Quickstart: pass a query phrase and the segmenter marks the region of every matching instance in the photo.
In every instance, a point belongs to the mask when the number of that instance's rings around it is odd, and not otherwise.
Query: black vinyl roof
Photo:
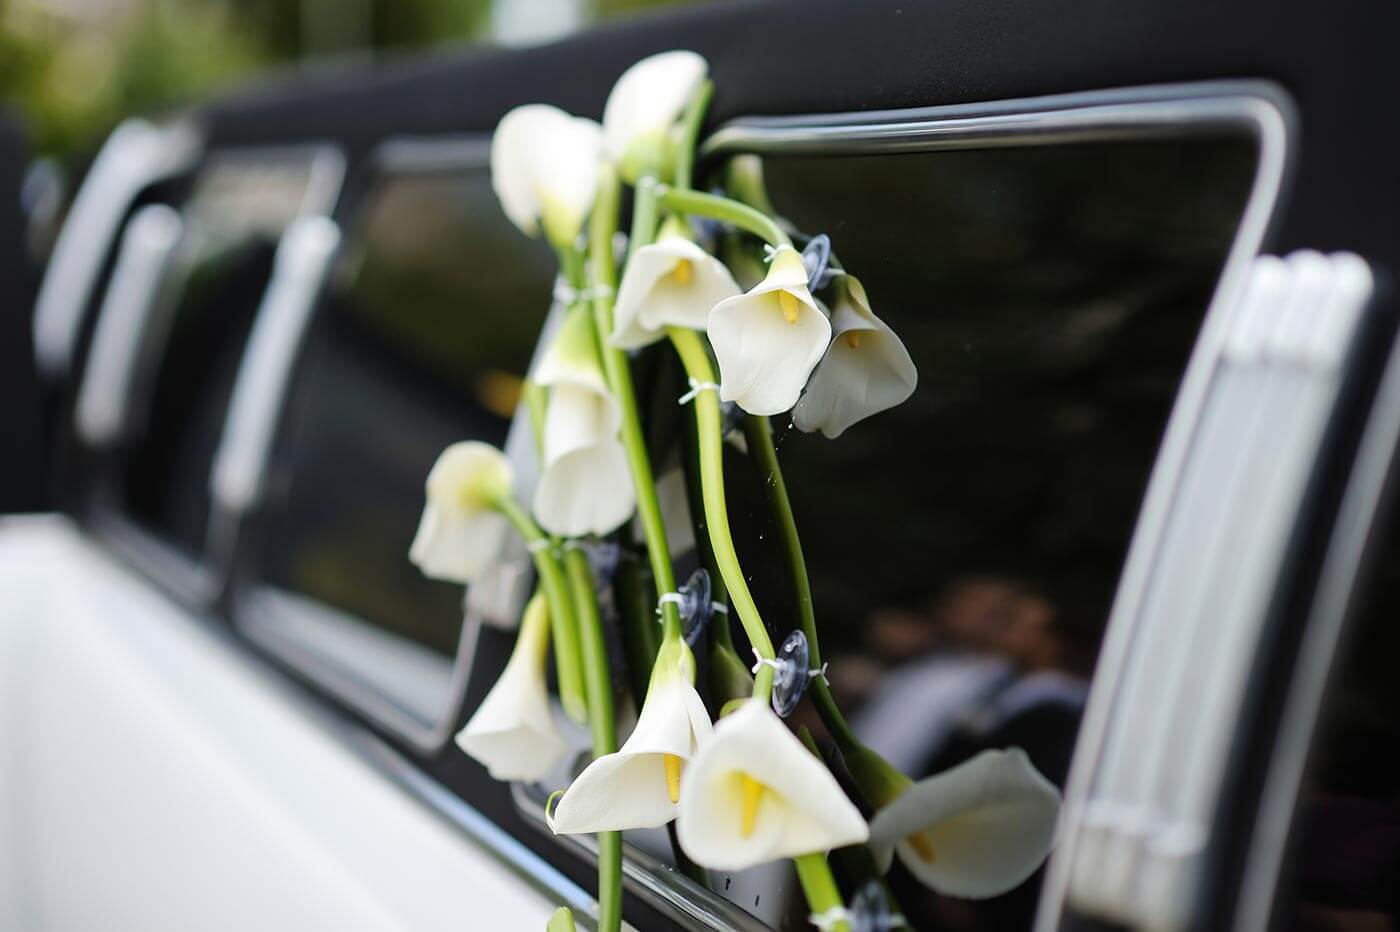
[[[1400,153],[1393,117],[1400,77],[1390,45],[1400,32],[1400,5],[1391,0],[1332,4],[1291,0],[733,0],[699,5],[593,30],[552,44],[517,50],[480,48],[417,59],[294,75],[213,102],[200,112],[214,146],[320,138],[340,141],[355,158],[386,136],[490,131],[504,112],[520,103],[545,101],[596,118],[616,77],[638,58],[664,49],[691,48],[708,58],[716,86],[709,127],[742,116],[813,113],[965,103],[1164,82],[1253,77],[1274,79],[1295,96],[1302,118],[1301,166],[1306,177],[1366,179],[1384,189],[1330,189],[1309,205],[1302,189],[1312,246],[1360,248],[1351,235],[1369,224],[1395,255],[1398,235],[1375,224],[1375,203],[1400,204]]]

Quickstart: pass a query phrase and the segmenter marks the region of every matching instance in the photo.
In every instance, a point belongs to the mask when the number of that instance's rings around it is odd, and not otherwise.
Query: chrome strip
[[[1398,341],[1391,351],[1321,565],[1318,585],[1309,612],[1268,768],[1242,878],[1233,928],[1236,932],[1263,932],[1271,927],[1280,871],[1327,686],[1334,674],[1339,642],[1357,596],[1356,577],[1377,526],[1378,510],[1395,468],[1397,444],[1400,440],[1400,345]],[[1356,277],[1370,286],[1370,272],[1363,267],[1356,270]]]
[[[36,300],[34,312],[34,348],[39,372],[50,380],[60,380],[69,374],[85,311],[111,245],[133,200],[146,188],[191,168],[201,152],[203,140],[192,125],[182,122],[163,129],[141,120],[128,120],[117,127],[106,140],[87,175],[60,230]]]
[[[101,304],[76,404],[75,417],[77,434],[89,446],[102,447],[119,440],[127,424],[127,407],[149,328],[155,326],[160,294],[183,230],[183,221],[172,207],[156,204],[141,208],[133,217],[125,230],[108,289]]]
[[[216,505],[234,515],[246,514],[261,500],[272,438],[303,336],[341,237],[339,226],[325,216],[308,216],[294,221],[284,233],[276,254],[274,269],[261,303],[237,373],[221,439],[210,478],[210,492]]]
[[[839,115],[741,120],[720,130],[702,148],[707,157],[740,152],[823,154],[923,151],[1195,135],[1224,130],[1249,134],[1258,148],[1258,161],[1248,202],[1179,389],[1134,532],[1105,635],[1066,790],[1062,824],[1068,827],[1048,868],[1036,925],[1038,932],[1057,929],[1065,898],[1076,841],[1074,828],[1081,820],[1135,632],[1133,624],[1157,555],[1162,531],[1176,493],[1184,462],[1224,340],[1229,308],[1238,298],[1251,260],[1260,251],[1286,177],[1296,116],[1287,95],[1274,84],[1253,80],[1123,89],[869,115]]]
[[[707,932],[718,929],[740,932],[771,932],[770,927],[733,902],[698,885],[677,870],[635,847],[624,843],[623,878],[625,888],[640,897],[686,932]],[[517,809],[529,823],[551,839],[592,863],[597,861],[596,835],[555,835],[548,828],[544,814],[544,800],[532,796],[524,784],[512,783],[511,792]]]

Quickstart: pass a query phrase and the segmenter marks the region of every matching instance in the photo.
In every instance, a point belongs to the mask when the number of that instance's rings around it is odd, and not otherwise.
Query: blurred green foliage
[[[377,56],[421,49],[444,43],[489,39],[493,7],[516,0],[309,0],[0,0],[0,105],[19,110],[28,123],[37,152],[62,156],[90,149],[120,118],[137,113],[151,114],[179,106],[262,71],[313,60]],[[585,19],[609,18],[695,0],[582,0]]]

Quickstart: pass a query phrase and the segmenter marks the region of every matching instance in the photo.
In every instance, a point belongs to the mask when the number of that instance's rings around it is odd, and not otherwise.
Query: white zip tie
[[[716,601],[711,602],[711,610],[712,614],[722,614],[727,616],[729,613],[729,607],[724,603]]]
[[[783,669],[787,662],[773,658],[762,658],[755,647],[753,652],[756,661],[751,668],[750,672],[756,675],[762,666],[768,666],[777,671]],[[827,670],[829,663],[824,662],[820,668],[806,671],[809,680],[820,677],[830,686],[827,676]]]
[[[552,298],[567,307],[571,307],[598,299],[613,296],[615,292],[611,286],[599,284],[580,290],[560,282],[555,285]]]
[[[663,594],[659,597],[656,612],[659,618],[663,613],[663,606],[668,603],[676,604],[678,608],[684,604],[685,600],[685,596],[678,592],[668,592]]]
[[[527,550],[531,553],[536,553],[545,550],[551,549],[552,545],[551,541],[546,538],[540,538],[530,541],[527,545]]]
[[[771,263],[775,257],[779,249],[770,244],[766,243],[763,244],[764,260],[765,263]]]
[[[720,387],[717,383],[709,382],[700,382],[692,378],[688,380],[691,389],[678,398],[677,404],[683,405],[688,403],[696,398],[700,392],[712,390],[718,392]]]
[[[768,666],[777,671],[783,669],[784,663],[774,658],[765,658],[760,655],[756,648],[752,648],[756,661],[751,668],[751,673],[756,675],[761,667]]]
[[[828,932],[833,929],[840,923],[850,924],[855,917],[849,910],[842,906],[834,906],[822,913],[808,915],[809,922],[823,932]]]

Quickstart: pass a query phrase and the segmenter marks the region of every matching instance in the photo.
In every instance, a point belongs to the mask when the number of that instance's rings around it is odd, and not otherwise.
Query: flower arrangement
[[[459,735],[456,744],[500,780],[540,780],[567,751],[552,715],[547,673],[551,655],[560,704],[567,715],[591,728],[593,759],[546,809],[553,832],[598,834],[598,928],[621,927],[621,830],[671,824],[682,856],[702,869],[737,870],[780,859],[792,859],[817,928],[876,928],[868,913],[898,917],[898,906],[878,878],[897,856],[913,876],[941,894],[992,897],[1024,882],[1052,847],[1060,795],[1019,749],[987,752],[917,784],[862,743],[842,715],[826,683],[809,580],[768,417],[790,410],[795,427],[836,439],[857,422],[906,401],[916,389],[918,371],[898,335],[874,313],[864,287],[837,262],[823,236],[801,250],[767,203],[755,165],[740,163],[734,198],[694,190],[691,181],[695,142],[711,92],[706,61],[691,51],[673,51],[644,58],[618,78],[599,124],[539,103],[518,107],[501,119],[492,144],[492,179],[505,214],[528,236],[543,235],[558,255],[561,320],[524,393],[543,468],[528,509],[517,499],[511,465],[501,452],[481,443],[458,443],[445,450],[427,478],[427,505],[409,557],[429,576],[470,584],[488,572],[511,528],[523,538],[537,570],[538,588],[524,610],[513,654],[498,681]],[[666,342],[677,356],[691,387],[679,400],[693,419],[696,454],[685,467],[703,522],[700,580],[677,587],[664,505],[643,432],[627,351]],[[629,656],[650,663],[635,726],[620,748],[591,547],[636,518],[654,583],[658,626],[628,628]],[[747,453],[761,472],[799,614],[796,631],[776,650],[731,538],[724,479],[725,405],[741,413]],[[697,665],[688,631],[714,611],[732,611],[757,663],[746,663],[726,622],[710,626],[708,695],[721,714],[714,723],[697,687]],[[795,734],[782,719],[809,694],[842,760],[850,795],[804,732]],[[761,272],[722,261],[706,246],[697,223],[761,239],[766,259]],[[848,907],[827,855],[847,846],[864,846],[871,875]],[[623,182],[633,187],[633,212],[619,277],[619,206]],[[572,916],[562,909],[549,928],[573,928]]]

